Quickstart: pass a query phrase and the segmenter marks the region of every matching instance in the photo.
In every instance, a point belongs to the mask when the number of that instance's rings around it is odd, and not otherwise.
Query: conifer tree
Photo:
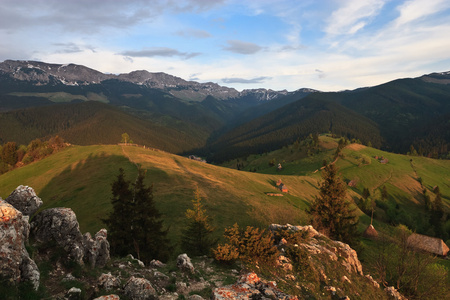
[[[188,220],[188,224],[185,230],[182,231],[182,242],[181,249],[191,255],[199,256],[208,254],[217,241],[212,238],[211,235],[214,229],[210,224],[210,217],[206,213],[206,209],[204,209],[201,200],[199,189],[197,188],[195,192],[195,199],[192,201],[193,205],[193,209],[187,209],[186,213],[186,217]]]
[[[310,207],[310,212],[312,216],[312,225],[318,230],[326,234],[331,238],[343,241],[347,243],[351,243],[355,242],[357,234],[356,231],[358,222],[357,217],[353,214],[355,210],[350,208],[350,203],[346,201],[345,197],[346,193],[346,185],[339,176],[337,168],[334,164],[327,164],[322,172],[323,181],[320,186],[320,192],[319,196]]]
[[[170,257],[171,248],[169,240],[167,237],[168,230],[163,230],[163,222],[161,219],[161,215],[157,209],[153,200],[153,186],[147,187],[144,185],[145,172],[140,168],[138,177],[134,185],[134,193],[133,198],[134,208],[132,222],[132,236],[134,248],[139,259],[148,262],[155,258],[162,260],[166,260]]]
[[[103,220],[107,226],[109,231],[108,239],[111,245],[111,252],[116,255],[123,256],[131,253],[145,262],[149,262],[153,259],[168,260],[171,250],[167,234],[167,230],[163,230],[163,224],[160,213],[156,208],[153,200],[152,187],[146,187],[144,183],[145,175],[144,171],[140,170],[135,183],[125,180],[124,170],[120,168],[118,178],[112,185],[112,190],[113,196],[111,200],[113,208],[107,219]]]
[[[124,171],[121,167],[116,180],[112,183],[112,194],[111,203],[113,208],[107,219],[102,220],[108,226],[108,237],[111,247],[111,252],[116,255],[123,256],[129,254],[129,238],[132,227],[130,220],[132,216],[132,194],[129,181],[125,180]]]

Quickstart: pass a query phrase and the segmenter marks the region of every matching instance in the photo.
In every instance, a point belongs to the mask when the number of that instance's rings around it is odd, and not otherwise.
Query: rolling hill
[[[154,196],[158,209],[162,212],[166,226],[170,227],[170,236],[173,241],[178,240],[180,231],[184,224],[184,213],[190,206],[194,191],[198,187],[209,215],[213,217],[216,234],[220,235],[224,227],[234,224],[263,226],[272,223],[306,224],[308,219],[306,211],[310,203],[318,193],[318,183],[321,179],[320,172],[316,171],[322,160],[332,155],[337,141],[323,135],[320,139],[321,150],[317,155],[303,159],[283,162],[283,169],[277,172],[276,167],[266,168],[265,174],[235,170],[204,163],[160,151],[129,146],[110,145],[100,146],[72,146],[43,160],[9,172],[0,176],[0,196],[5,199],[19,184],[32,186],[44,202],[43,208],[60,206],[71,207],[77,214],[82,230],[93,232],[102,227],[101,219],[110,211],[111,185],[120,167],[124,168],[127,177],[131,180],[137,176],[137,164],[147,171],[146,183],[154,185]],[[390,153],[357,144],[352,144],[343,149],[344,156],[336,162],[345,181],[355,180],[358,184],[348,189],[348,200],[356,202],[361,196],[363,188],[368,188],[374,200],[380,198],[380,188],[385,185],[390,196],[385,203],[377,203],[375,226],[381,230],[389,230],[388,224],[403,223],[420,232],[426,230],[428,213],[424,208],[424,200],[419,179],[432,196],[433,186],[439,185],[446,210],[450,209],[450,183],[446,175],[450,173],[450,162],[420,157],[412,157]],[[281,197],[270,197],[265,193],[278,193],[274,183],[279,179],[289,188],[289,192]],[[255,165],[267,166],[267,158],[258,156],[252,160]],[[284,148],[285,153],[276,152],[268,154],[281,159],[293,149]],[[359,211],[363,230],[371,218]],[[383,156],[389,159],[389,163],[382,164],[373,156]]]
[[[59,104],[48,107],[40,107],[17,110],[0,114],[0,137],[0,143],[11,141],[26,145],[33,139],[59,135],[67,142],[80,145],[101,144],[111,144],[120,142],[121,133],[127,132],[136,143],[176,153],[183,152],[203,144],[208,134],[195,126],[186,126],[180,121],[179,129],[166,126],[127,113],[120,109],[95,101],[90,101],[79,103]]]
[[[246,156],[253,153],[262,153],[275,150],[292,143],[298,139],[303,139],[311,133],[330,132],[339,135],[359,139],[365,143],[370,142],[377,147],[381,147],[382,139],[376,124],[367,118],[335,102],[331,101],[312,99],[309,96],[282,107],[272,112],[237,127],[221,136],[211,143],[207,149],[210,159],[217,162],[221,162],[238,157]]]

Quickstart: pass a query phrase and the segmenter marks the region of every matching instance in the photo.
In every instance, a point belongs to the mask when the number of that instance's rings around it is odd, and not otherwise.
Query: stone
[[[349,246],[349,245],[339,241],[334,241],[334,243],[338,245],[337,250],[339,258],[343,258],[342,263],[350,273],[354,272],[363,275],[362,266],[357,256],[357,252]]]
[[[110,273],[103,273],[98,279],[98,286],[108,291],[117,288],[119,288],[121,283],[119,279],[118,278],[114,276],[109,272]]]
[[[24,217],[22,213],[4,200],[0,198],[0,277],[8,279],[13,283],[17,283],[21,281],[30,281],[35,289],[38,290],[39,284],[40,274],[36,264],[29,256],[25,246],[29,226],[27,217]]]
[[[62,280],[63,282],[72,281],[76,280],[76,278],[70,273],[68,273]]]
[[[32,216],[40,207],[43,203],[41,199],[37,196],[33,188],[26,186],[20,185],[4,200],[9,203],[18,210],[25,216]]]
[[[29,257],[27,252],[25,250],[22,261],[20,265],[21,277],[21,281],[30,281],[33,286],[35,290],[38,290],[40,282],[40,273],[36,263]]]
[[[204,298],[199,295],[193,295],[189,296],[188,300],[204,300]]]
[[[106,295],[98,297],[92,300],[120,300],[120,297],[118,295],[112,294],[110,295]]]
[[[124,287],[124,291],[125,295],[126,295],[134,300],[144,300],[156,298],[156,292],[155,290],[149,281],[143,278],[137,278],[133,276],[127,281],[127,282]]]
[[[83,237],[84,259],[93,267],[104,267],[110,259],[110,246],[107,240],[107,229],[102,229],[96,233],[96,234],[93,240],[90,233],[86,233]]]
[[[183,271],[189,271],[192,273],[194,273],[194,269],[195,270],[193,265],[191,262],[190,258],[184,253],[185,254],[180,254],[177,258],[177,263],[176,263],[178,268]]]
[[[42,211],[36,215],[31,223],[31,231],[37,242],[42,244],[54,241],[68,253],[70,258],[83,265],[84,250],[83,243],[83,237],[79,229],[79,225],[74,212],[69,208],[50,208]]]
[[[150,263],[149,265],[152,267],[157,268],[161,268],[166,266],[167,265],[158,260],[153,259]]]
[[[132,260],[138,263],[139,266],[143,268],[145,267],[145,264],[143,262],[136,258],[134,258],[132,254],[128,254],[127,257],[128,258],[131,260]]]
[[[305,232],[306,237],[311,238],[321,236],[323,235],[316,230],[311,225],[303,226],[296,226],[289,224],[284,225],[276,224],[271,224],[270,226],[269,224],[269,229],[273,232],[283,230],[287,230],[297,232],[295,231],[300,231]]]
[[[176,290],[178,294],[186,294],[188,291],[187,284],[184,282],[176,282]]]
[[[371,284],[377,288],[381,288],[380,287],[379,283],[374,280],[371,275],[368,274],[364,276],[371,282]]]
[[[217,300],[234,299],[278,299],[293,300],[298,297],[285,294],[277,289],[273,282],[269,282],[261,280],[256,274],[252,272],[241,276],[235,284],[214,289],[211,299]]]
[[[66,294],[66,295],[65,299],[70,300],[81,300],[81,289],[74,287],[72,287]]]
[[[407,298],[406,298],[402,295],[392,286],[388,287],[387,286],[384,290],[390,299],[399,300],[407,300]]]
[[[325,286],[324,289],[329,292],[330,292],[330,293],[333,297],[336,293],[336,288],[332,286]]]

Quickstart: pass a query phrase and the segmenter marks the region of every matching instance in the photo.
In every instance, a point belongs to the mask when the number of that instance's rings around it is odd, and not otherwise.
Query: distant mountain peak
[[[245,98],[254,101],[270,101],[291,93],[286,90],[277,91],[262,88],[256,89],[246,89],[240,92],[233,88],[225,87],[213,82],[201,83],[193,81],[187,81],[181,78],[161,72],[152,73],[145,70],[138,70],[127,73],[117,75],[113,74],[106,74],[84,66],[71,63],[67,64],[54,64],[36,61],[26,61],[6,60],[0,64],[0,72],[16,80],[27,81],[35,85],[52,85],[61,84],[71,86],[97,84],[101,84],[102,81],[114,79],[139,85],[154,89],[158,89],[171,94],[175,97],[185,100],[194,101],[203,101],[208,95],[220,100],[225,100]]]

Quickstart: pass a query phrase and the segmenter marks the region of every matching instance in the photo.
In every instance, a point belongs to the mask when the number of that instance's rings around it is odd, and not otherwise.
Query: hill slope
[[[312,99],[308,96],[293,103],[284,106],[274,111],[240,126],[223,135],[210,145],[211,158],[215,161],[223,161],[255,153],[261,153],[271,151],[292,143],[298,139],[303,139],[311,133],[330,132],[341,135],[359,139],[366,143],[370,141],[375,146],[381,146],[381,137],[378,128],[374,122],[335,102]]]
[[[10,141],[15,141],[20,144],[27,144],[34,139],[57,135],[61,136],[67,142],[80,145],[99,144],[111,144],[119,142],[122,133],[127,132],[136,143],[172,152],[179,153],[191,149],[196,146],[202,145],[207,135],[200,130],[188,130],[176,129],[154,123],[149,120],[144,120],[128,114],[121,110],[96,101],[90,101],[82,103],[61,104],[44,107],[32,108],[7,112],[0,115],[0,128],[4,129],[0,133],[0,144]]]
[[[308,221],[305,211],[318,192],[317,182],[321,180],[320,172],[314,172],[312,165],[300,162],[284,163],[282,172],[272,171],[272,175],[240,171],[211,165],[163,152],[129,146],[73,146],[43,160],[7,173],[0,176],[0,197],[5,198],[20,184],[32,186],[44,202],[44,208],[59,206],[72,207],[79,218],[82,231],[94,232],[102,226],[100,219],[110,211],[111,184],[117,175],[119,167],[124,168],[128,179],[133,180],[137,175],[136,163],[147,170],[147,184],[154,184],[154,198],[165,219],[165,224],[170,227],[171,239],[177,240],[184,221],[184,213],[191,204],[195,189],[199,188],[208,212],[213,218],[218,231],[237,222],[241,225],[257,225],[266,226],[271,223],[287,223],[304,224]],[[379,222],[389,222],[391,212],[396,219],[421,231],[426,224],[421,219],[426,221],[418,175],[422,178],[423,186],[430,190],[436,185],[440,187],[444,203],[448,209],[450,205],[450,183],[445,175],[450,173],[450,162],[419,157],[413,157],[413,169],[410,161],[411,157],[393,154],[367,147],[350,145],[343,150],[345,157],[336,161],[345,180],[357,180],[357,186],[348,189],[348,198],[352,201],[359,199],[364,187],[369,188],[374,198],[379,199],[381,186],[386,185],[390,197],[384,205],[377,208],[379,226],[386,226]],[[278,193],[274,183],[280,178],[289,189],[289,193],[281,197],[266,196],[267,192]],[[376,155],[388,157],[389,164],[382,164],[372,157]],[[363,225],[370,221],[369,216],[362,215]],[[323,157],[315,156],[319,165]],[[327,155],[332,149],[322,152]]]

